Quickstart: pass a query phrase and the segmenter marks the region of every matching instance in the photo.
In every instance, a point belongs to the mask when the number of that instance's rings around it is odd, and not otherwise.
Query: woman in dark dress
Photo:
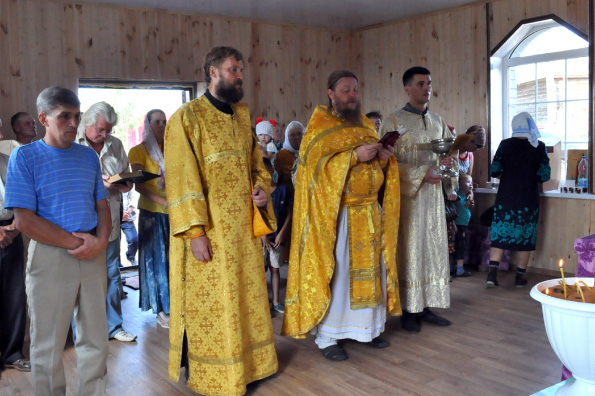
[[[517,270],[515,280],[515,285],[520,288],[528,282],[524,277],[531,251],[535,250],[539,209],[539,194],[541,190],[541,183],[549,180],[551,171],[549,161],[544,143],[538,140],[540,134],[531,116],[527,112],[523,112],[514,117],[512,124],[513,133],[511,138],[503,140],[500,144],[492,162],[490,173],[492,177],[501,178],[495,204],[491,232],[491,242],[489,271],[487,277],[487,287],[493,287],[498,286],[497,273],[504,249],[518,252],[517,257]]]

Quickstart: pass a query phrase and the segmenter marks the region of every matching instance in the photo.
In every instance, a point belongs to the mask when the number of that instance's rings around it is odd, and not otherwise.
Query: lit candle
[[[582,302],[585,303],[585,298],[579,283],[577,282],[576,284],[577,290],[580,294],[582,299]]]
[[[546,288],[546,290],[545,294],[548,295],[549,295],[549,288]]]
[[[564,263],[563,259],[560,259],[559,264],[561,274],[562,278],[562,284],[564,291],[564,298],[567,299],[567,295],[565,279],[563,269]]]

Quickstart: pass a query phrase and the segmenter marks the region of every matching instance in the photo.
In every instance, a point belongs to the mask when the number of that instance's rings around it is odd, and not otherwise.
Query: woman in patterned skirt
[[[515,285],[520,288],[528,282],[524,277],[531,251],[535,250],[539,209],[539,194],[541,190],[541,183],[549,180],[551,171],[549,161],[544,143],[538,140],[540,134],[531,116],[524,111],[512,119],[512,137],[501,142],[495,155],[492,163],[490,172],[492,177],[501,178],[495,204],[491,230],[491,242],[489,271],[487,277],[487,287],[493,287],[498,286],[497,273],[504,249],[518,252],[517,270],[515,280]]]

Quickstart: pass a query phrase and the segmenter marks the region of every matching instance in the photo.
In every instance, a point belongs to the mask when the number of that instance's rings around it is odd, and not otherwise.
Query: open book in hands
[[[148,172],[141,170],[133,172],[126,172],[117,174],[110,177],[106,182],[113,183],[124,183],[128,182],[137,183],[142,183],[159,177],[159,175]]]

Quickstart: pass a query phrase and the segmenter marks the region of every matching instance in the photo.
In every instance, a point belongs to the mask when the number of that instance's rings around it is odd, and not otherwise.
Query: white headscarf
[[[530,144],[534,147],[538,147],[538,140],[541,136],[537,127],[533,119],[529,113],[525,112],[521,112],[514,117],[511,124],[513,130],[512,137],[526,137],[529,141]]]
[[[153,161],[158,164],[160,169],[159,173],[160,177],[158,179],[158,186],[159,190],[164,190],[165,186],[165,181],[164,177],[165,173],[164,160],[163,154],[160,148],[152,130],[148,116],[145,117],[143,136],[142,137],[142,142],[147,152]]]
[[[301,128],[303,134],[305,128],[304,127],[299,121],[291,121],[286,128],[285,133],[285,140],[282,148],[287,150],[291,152],[293,155],[297,157],[299,153],[299,149],[294,149],[289,142],[289,132],[293,129],[297,128],[297,127]]]

